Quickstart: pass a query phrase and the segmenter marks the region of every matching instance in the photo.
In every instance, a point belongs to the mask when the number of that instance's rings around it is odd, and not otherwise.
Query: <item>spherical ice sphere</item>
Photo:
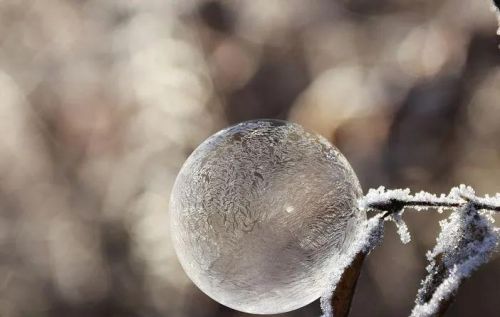
[[[274,120],[262,120],[242,123],[216,133],[199,146],[186,161],[177,178],[171,195],[171,228],[176,252],[186,273],[201,290],[217,301],[234,309],[250,313],[267,314],[285,312],[305,306],[319,297],[328,285],[328,276],[337,263],[340,255],[353,241],[357,227],[367,216],[357,209],[357,200],[362,193],[357,177],[342,154],[324,139],[306,131],[300,125]]]

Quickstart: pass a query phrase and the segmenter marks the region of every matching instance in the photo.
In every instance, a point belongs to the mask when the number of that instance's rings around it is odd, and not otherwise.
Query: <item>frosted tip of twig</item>
[[[397,231],[401,241],[404,244],[411,242],[411,236],[409,232],[408,228],[406,224],[402,218],[402,213],[395,213],[397,214],[393,214],[388,218],[394,222],[397,228]]]

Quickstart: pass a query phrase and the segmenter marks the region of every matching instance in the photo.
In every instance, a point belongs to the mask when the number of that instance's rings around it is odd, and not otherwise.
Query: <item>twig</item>
[[[323,317],[346,317],[349,313],[355,288],[364,259],[371,250],[381,243],[383,236],[383,220],[379,214],[365,221],[364,226],[360,226],[357,239],[340,259],[338,264],[329,277],[330,282],[330,286],[321,297],[320,301],[323,312]]]
[[[436,246],[427,256],[430,263],[427,269],[429,273],[423,282],[416,299],[416,305],[412,312],[412,316],[424,316],[428,317],[443,316],[447,308],[454,299],[460,285],[476,270],[483,264],[488,262],[492,254],[496,250],[500,236],[499,230],[493,226],[493,220],[486,214],[481,214],[472,202],[450,214],[449,219],[441,222],[442,230],[438,237]]]
[[[360,231],[356,242],[352,245],[331,276],[331,288],[327,289],[321,299],[321,306],[326,317],[346,317],[349,312],[356,285],[364,258],[372,250],[382,242],[384,221],[391,220],[395,222],[403,243],[410,242],[410,237],[406,225],[402,219],[402,213],[408,208],[419,210],[433,208],[454,210],[448,221],[441,222],[443,231],[439,234],[436,247],[427,255],[430,262],[428,268],[429,274],[423,282],[423,288],[419,291],[412,316],[442,316],[452,301],[459,286],[472,272],[487,261],[497,246],[500,238],[500,231],[493,226],[491,216],[478,210],[487,210],[500,213],[500,195],[480,197],[476,196],[472,188],[462,185],[451,190],[449,194],[437,196],[426,192],[421,192],[411,195],[409,189],[387,190],[383,187],[372,189],[359,202],[359,209],[367,211],[378,211],[379,213],[367,221]]]
[[[399,189],[386,191],[383,186],[375,190],[371,189],[367,195],[360,201],[360,208],[365,210],[380,211],[384,212],[384,218],[396,213],[400,213],[407,208],[414,208],[420,210],[430,208],[439,208],[452,209],[462,207],[468,204],[472,204],[478,210],[488,210],[496,212],[500,212],[500,196],[490,197],[489,196],[481,197],[476,196],[472,188],[462,185],[454,189],[447,195],[443,194],[439,196],[425,192],[420,192],[414,195],[410,195],[408,189],[402,190]]]
[[[362,251],[357,254],[352,262],[349,267],[345,269],[339,282],[336,288],[333,296],[331,300],[331,304],[335,313],[335,317],[347,317],[349,314],[355,289],[366,254],[366,253]]]
[[[431,316],[436,317],[443,316],[452,301],[458,288],[467,277],[482,264],[486,263],[498,244],[500,231],[492,226],[493,219],[486,214],[481,214],[478,210],[488,210],[492,212],[500,212],[500,195],[480,197],[476,196],[473,189],[464,185],[452,189],[448,195],[437,196],[423,191],[411,196],[409,189],[403,190],[399,189],[386,191],[383,187],[370,191],[359,203],[361,209],[379,211],[382,218],[395,220],[400,232],[403,242],[409,241],[409,235],[406,231],[406,226],[400,217],[406,208],[421,210],[429,208],[448,209],[454,210],[449,220],[441,223],[443,230],[438,237],[436,247],[427,255],[430,263],[427,269],[430,273],[423,282],[422,287],[419,291],[412,316]]]

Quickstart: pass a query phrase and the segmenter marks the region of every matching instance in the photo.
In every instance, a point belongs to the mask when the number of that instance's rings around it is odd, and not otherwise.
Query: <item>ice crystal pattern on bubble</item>
[[[238,310],[253,313],[279,313],[299,308],[317,299],[329,285],[327,277],[339,263],[341,254],[353,243],[357,226],[363,223],[367,216],[357,208],[357,200],[362,194],[358,181],[347,160],[327,141],[295,124],[273,120],[244,122],[219,132],[208,139],[195,150],[181,169],[172,192],[171,203],[172,234],[179,259],[187,274],[202,291],[221,303]]]

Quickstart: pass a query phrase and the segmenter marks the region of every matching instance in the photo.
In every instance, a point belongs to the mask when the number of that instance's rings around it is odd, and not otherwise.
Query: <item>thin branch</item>
[[[366,254],[365,252],[359,252],[355,257],[350,266],[345,269],[332,297],[331,301],[331,305],[335,313],[335,317],[347,317],[349,314],[355,289]]]
[[[395,221],[404,244],[409,241],[409,234],[401,217],[404,210],[408,208],[419,210],[434,208],[455,210],[447,221],[441,222],[442,230],[437,240],[437,246],[427,255],[430,263],[427,269],[429,273],[423,282],[416,299],[416,305],[412,312],[412,316],[429,316],[438,317],[443,315],[454,298],[458,288],[467,277],[481,265],[487,262],[498,245],[500,231],[492,225],[493,221],[491,214],[478,212],[481,210],[487,210],[493,212],[500,212],[500,195],[477,197],[473,189],[464,185],[452,189],[448,195],[443,194],[439,196],[425,192],[421,192],[411,195],[409,189],[386,190],[382,187],[370,190],[367,195],[359,201],[359,208],[366,210],[378,211],[381,218]]]
[[[369,252],[381,243],[383,236],[383,228],[384,221],[379,214],[365,221],[358,232],[358,236],[356,240],[339,260],[337,267],[331,273],[329,277],[330,286],[321,297],[320,301],[323,312],[323,317],[347,317],[350,309],[355,288],[364,259]]]
[[[476,270],[482,265],[487,263],[498,246],[500,235],[499,229],[494,227],[491,217],[486,214],[481,214],[472,202],[454,211],[447,220],[440,223],[442,230],[437,239],[437,243],[433,250],[428,253],[429,266],[427,267],[428,275],[422,282],[422,286],[418,292],[413,311],[411,316],[439,317],[444,315],[448,306],[452,303],[461,284]]]
[[[499,28],[497,30],[497,35],[500,35],[500,0],[493,0],[492,6],[492,10],[495,11],[496,16],[498,21]]]
[[[399,189],[393,190],[387,190],[383,187],[376,189],[371,189],[367,195],[360,201],[360,208],[365,210],[380,211],[384,212],[384,218],[396,213],[400,213],[407,208],[413,208],[419,210],[430,208],[451,209],[462,207],[468,204],[472,204],[478,210],[488,210],[496,212],[500,212],[500,198],[498,195],[494,197],[485,196],[481,197],[476,196],[472,188],[462,185],[455,188],[447,195],[442,194],[439,196],[425,192],[421,192],[411,195],[408,189],[403,190]]]
[[[406,225],[402,219],[402,213],[407,208],[421,210],[429,208],[464,210],[470,211],[467,217],[462,213],[459,219],[455,211],[450,218],[455,222],[442,232],[438,238],[438,243],[430,255],[429,274],[424,283],[429,286],[419,292],[415,308],[411,316],[442,316],[453,299],[454,293],[463,280],[474,270],[487,261],[497,244],[499,231],[491,226],[492,221],[490,216],[486,213],[478,213],[479,209],[500,212],[500,195],[493,196],[477,197],[472,188],[462,185],[452,189],[448,195],[443,194],[439,196],[425,192],[421,192],[411,195],[409,189],[386,190],[382,187],[370,190],[367,195],[359,200],[359,209],[367,211],[378,211],[379,213],[365,222],[358,234],[358,238],[341,259],[337,268],[330,276],[331,286],[321,298],[321,306],[325,317],[346,317],[349,312],[355,288],[364,259],[368,253],[381,243],[384,229],[384,222],[388,220],[394,221],[397,227],[403,243],[410,242],[410,237]],[[462,230],[456,244],[449,246],[454,230]],[[458,222],[463,223],[464,227],[456,226]],[[473,210],[476,216],[469,217]],[[474,245],[476,249],[469,249]]]

